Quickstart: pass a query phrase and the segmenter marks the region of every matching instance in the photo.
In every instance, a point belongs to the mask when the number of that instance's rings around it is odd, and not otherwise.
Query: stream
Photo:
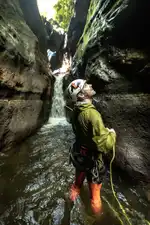
[[[109,179],[109,172],[107,173],[102,190],[102,197],[104,212],[100,218],[96,219],[91,215],[90,208],[88,187],[85,180],[81,193],[81,195],[77,200],[74,205],[71,205],[68,199],[69,188],[74,179],[74,170],[73,166],[69,164],[69,149],[74,140],[74,137],[71,126],[66,120],[64,110],[64,104],[62,88],[62,82],[63,76],[56,76],[51,116],[48,122],[32,136],[19,145],[9,153],[0,153],[0,225],[86,225],[121,225],[119,218],[123,221],[124,225],[128,224],[121,212],[112,192]],[[129,181],[125,181],[117,171],[113,171],[113,177],[114,187],[118,198],[125,210],[129,218],[132,225],[149,225],[145,220],[150,220],[150,205],[144,196],[142,188],[139,186],[133,186]]]

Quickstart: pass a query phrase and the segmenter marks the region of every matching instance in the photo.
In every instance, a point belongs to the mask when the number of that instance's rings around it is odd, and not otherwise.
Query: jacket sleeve
[[[93,136],[100,136],[102,131],[102,129],[103,131],[105,127],[101,116],[99,112],[95,110],[92,110],[91,108],[89,115],[90,118],[89,118],[92,128]]]
[[[110,132],[108,128],[105,128],[105,126],[103,122],[102,118],[99,112],[95,110],[91,110],[90,115],[89,113],[90,119],[89,117],[92,129],[92,135],[93,135],[92,139],[95,143],[98,151],[102,152],[106,154],[107,153],[111,150],[112,150],[115,143],[116,138],[116,134],[114,132]]]

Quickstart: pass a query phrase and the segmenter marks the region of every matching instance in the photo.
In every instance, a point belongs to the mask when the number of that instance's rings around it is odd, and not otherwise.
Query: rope
[[[72,111],[73,111],[73,109],[66,105],[65,106],[65,107]]]
[[[113,156],[110,163],[110,182],[112,190],[112,192],[114,196],[114,197],[116,200],[121,210],[129,225],[133,225],[132,224],[129,219],[129,218],[126,213],[122,205],[117,197],[116,192],[115,192],[112,178],[112,164],[114,160],[115,156],[115,145],[113,148]]]
[[[104,201],[108,204],[109,208],[113,211],[115,215],[118,219],[120,221],[121,225],[125,225],[124,224],[119,215],[119,214],[113,207],[109,202],[103,195],[102,198],[103,200],[104,198]]]
[[[145,219],[145,222],[148,224],[146,225],[150,225],[150,222]]]

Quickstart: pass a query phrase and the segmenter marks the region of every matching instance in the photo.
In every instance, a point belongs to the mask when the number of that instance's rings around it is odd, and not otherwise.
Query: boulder
[[[55,52],[55,51],[57,52],[64,47],[64,41],[65,35],[58,31],[54,30],[53,30],[49,38],[48,44],[48,48],[52,51]]]
[[[63,56],[64,52],[66,35],[62,29],[60,28],[58,23],[52,19],[51,18],[48,22],[46,18],[42,16],[42,18],[41,16],[43,22],[46,33],[45,35],[46,39],[47,50],[48,49],[49,49],[53,52],[56,52],[56,54],[52,56],[51,60],[50,61],[52,71],[57,69],[61,67],[63,59]]]
[[[56,52],[56,55],[52,57],[50,62],[52,71],[57,69],[61,67],[63,59],[64,50],[65,34],[63,34],[59,31],[57,31],[53,29],[53,30],[49,38],[48,43],[48,47],[51,51]]]

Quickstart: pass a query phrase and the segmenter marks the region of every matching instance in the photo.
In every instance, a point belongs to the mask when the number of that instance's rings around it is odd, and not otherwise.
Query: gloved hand
[[[110,132],[112,132],[116,134],[115,130],[112,128],[111,129],[107,128],[106,129]]]

